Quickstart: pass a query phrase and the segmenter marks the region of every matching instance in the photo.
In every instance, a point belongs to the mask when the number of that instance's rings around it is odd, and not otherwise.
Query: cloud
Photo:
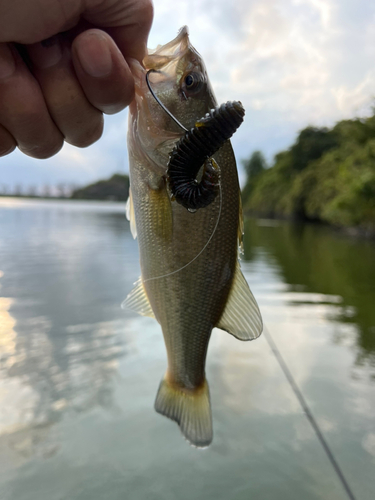
[[[341,119],[367,113],[372,103],[375,84],[375,72],[372,68],[375,54],[375,4],[366,0],[238,0],[234,3],[223,0],[158,0],[155,4],[155,20],[149,39],[149,46],[153,48],[175,37],[180,27],[186,23],[189,27],[191,41],[204,59],[219,102],[237,99],[242,101],[246,110],[246,119],[232,141],[238,158],[248,157],[254,149],[261,149],[270,158],[281,149],[289,147],[300,129],[308,125],[329,126]],[[106,118],[105,132],[101,140],[92,147],[80,151],[67,146],[52,160],[38,162],[16,153],[0,161],[0,176],[11,178],[14,182],[28,170],[36,178],[65,179],[69,177],[80,182],[90,181],[118,170],[126,171],[128,167],[126,148],[126,113]],[[3,168],[4,161],[11,167],[7,169]]]
[[[340,85],[332,90],[332,93],[336,101],[337,107],[343,115],[347,116],[352,114],[353,110],[358,114],[364,114],[368,110],[369,96],[373,97],[375,94],[374,81],[375,83],[375,70],[371,70],[365,75],[364,79],[354,86]]]

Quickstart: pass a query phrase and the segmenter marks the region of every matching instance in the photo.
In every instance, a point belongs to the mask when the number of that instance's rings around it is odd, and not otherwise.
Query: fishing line
[[[263,334],[266,338],[269,345],[283,372],[301,406],[325,452],[339,479],[350,500],[356,500],[356,499],[347,481],[343,472],[335,458],[333,453],[324,437],[314,416],[288,367],[270,333],[268,329],[264,326]]]

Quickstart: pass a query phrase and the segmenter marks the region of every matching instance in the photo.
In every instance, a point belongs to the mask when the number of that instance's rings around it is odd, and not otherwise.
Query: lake
[[[370,500],[374,499],[375,440],[375,243],[352,239],[325,227],[264,220],[247,220],[241,267],[260,306],[267,332],[254,342],[243,343],[222,331],[214,329],[208,352],[207,377],[210,385],[215,439],[209,449],[195,450],[181,436],[177,425],[153,411],[154,398],[166,367],[166,354],[160,328],[156,321],[121,309],[120,305],[140,274],[137,243],[131,235],[122,204],[69,201],[46,201],[0,198],[0,499],[5,500],[177,500],[256,500],[347,499]],[[310,416],[324,439],[325,449],[311,423]],[[299,390],[308,409],[300,406]]]

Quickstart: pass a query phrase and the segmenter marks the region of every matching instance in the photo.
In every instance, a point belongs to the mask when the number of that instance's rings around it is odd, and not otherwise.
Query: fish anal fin
[[[209,392],[208,384],[205,380],[201,387],[194,390],[187,390],[171,384],[165,377],[160,384],[155,403],[155,410],[159,413],[177,422],[184,437],[195,447],[202,448],[209,446],[212,441],[213,434],[212,429],[212,421]]]
[[[132,196],[132,192],[130,187],[129,190],[129,195],[128,199],[126,203],[126,216],[130,223],[130,227],[131,233],[134,239],[138,238],[137,237],[137,232],[135,218],[135,214]]]
[[[238,339],[245,341],[256,339],[262,333],[263,325],[261,315],[256,301],[243,275],[238,260],[237,262],[232,285],[224,311],[217,325],[217,327],[228,332]]]
[[[128,295],[121,305],[122,309],[130,309],[137,313],[141,315],[150,317],[155,318],[151,305],[148,298],[141,278],[135,283],[134,288]]]

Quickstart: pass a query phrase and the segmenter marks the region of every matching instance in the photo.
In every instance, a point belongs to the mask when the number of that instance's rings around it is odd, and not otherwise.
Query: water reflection
[[[323,304],[330,303],[336,304],[327,311],[331,320],[352,326],[356,329],[355,344],[357,351],[356,364],[367,362],[375,364],[375,244],[372,242],[354,239],[337,234],[329,228],[313,225],[297,225],[284,222],[268,224],[250,219],[246,221],[245,240],[245,259],[252,260],[262,252],[266,254],[268,262],[273,260],[282,281],[289,285],[290,301],[301,306],[315,302]],[[336,342],[346,342],[345,329],[340,329],[332,340]]]
[[[121,337],[125,326],[118,321],[79,325],[66,328],[66,340],[64,349],[56,348],[53,341],[53,330],[51,321],[44,317],[36,317],[19,323],[14,331],[15,320],[8,316],[0,325],[1,378],[0,403],[0,434],[17,432],[30,427],[38,436],[37,443],[41,442],[42,429],[47,430],[50,425],[59,421],[65,412],[83,412],[95,407],[101,407],[109,411],[115,406],[113,399],[113,380],[118,367],[118,358],[126,353]],[[13,447],[23,453],[31,454],[30,445],[25,447],[13,435]],[[4,318],[4,300],[0,301],[0,316]],[[6,307],[12,302],[6,301]]]
[[[56,449],[56,442],[44,450],[53,425],[65,415],[84,412],[97,407],[110,411],[114,408],[113,387],[119,359],[126,353],[126,324],[120,304],[134,281],[134,275],[129,280],[119,271],[133,265],[131,257],[126,263],[126,246],[134,244],[129,233],[123,206],[115,205],[108,211],[108,206],[52,204],[48,203],[8,203],[0,219],[0,261],[2,269],[0,275],[2,287],[0,301],[0,436],[7,440],[13,435],[8,444],[14,453],[25,457],[40,453],[47,454]]]

